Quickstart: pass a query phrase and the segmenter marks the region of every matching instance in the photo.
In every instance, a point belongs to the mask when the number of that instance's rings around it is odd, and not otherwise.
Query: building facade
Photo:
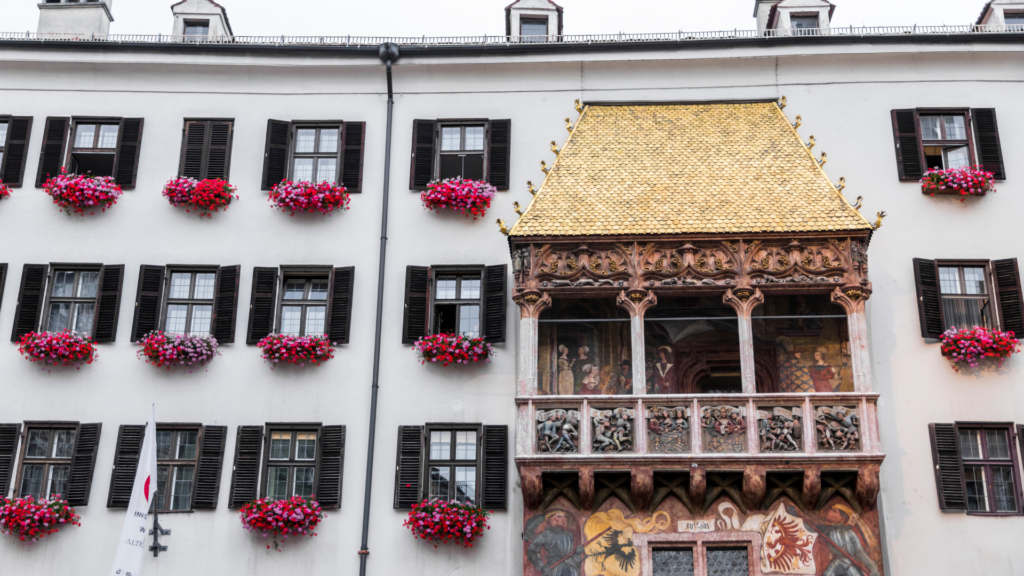
[[[0,541],[0,574],[40,574],[108,565],[113,556],[149,404],[156,404],[162,492],[156,504],[167,550],[145,560],[148,572],[347,574],[520,574],[534,576],[724,574],[1014,574],[1024,571],[1024,556],[1014,538],[1022,521],[1019,359],[953,371],[937,343],[945,329],[972,325],[1024,333],[1015,225],[1022,208],[1014,160],[1020,157],[1024,3],[988,2],[973,25],[909,29],[830,28],[834,5],[818,0],[755,2],[756,31],[589,37],[565,35],[562,9],[548,0],[519,0],[505,10],[507,37],[394,40],[392,130],[388,134],[389,80],[377,39],[235,37],[222,6],[203,0],[175,3],[165,37],[108,35],[109,2],[42,3],[39,34],[0,34],[0,176],[12,193],[0,201],[0,326],[13,340],[0,355],[0,485],[6,498],[65,494],[83,521],[31,545],[7,536]],[[469,549],[418,542],[402,524],[413,504],[433,497],[469,502],[492,511],[489,531]],[[289,538],[279,547],[239,526],[238,507],[257,498],[313,495],[327,508],[316,538]],[[214,336],[221,355],[197,370],[156,368],[137,357],[138,342],[153,330]],[[111,176],[125,190],[114,207],[67,215],[43,191],[43,184],[62,170]],[[24,334],[69,329],[94,339],[99,357],[83,367],[42,369],[17,353]],[[285,179],[340,182],[351,195],[350,209],[326,215],[275,211],[267,201],[272,186]],[[419,196],[431,181],[459,176],[488,182],[498,190],[484,218],[426,211]],[[208,219],[170,204],[161,192],[168,180],[182,176],[230,181],[239,197]],[[443,331],[485,338],[495,350],[489,362],[460,365],[421,364],[412,343]],[[334,358],[317,366],[268,366],[257,342],[276,333],[330,337]],[[997,192],[969,198],[921,192],[925,169],[969,166],[991,171]],[[387,180],[387,259],[379,251]]]

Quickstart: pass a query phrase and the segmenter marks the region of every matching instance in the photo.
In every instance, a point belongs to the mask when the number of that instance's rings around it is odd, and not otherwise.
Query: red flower
[[[167,181],[162,193],[173,206],[190,206],[200,212],[199,217],[213,218],[211,213],[222,209],[226,210],[232,199],[238,199],[236,187],[222,179],[205,179],[200,181],[193,178],[181,177]],[[185,211],[191,212],[190,208]]]
[[[296,212],[319,212],[326,215],[336,209],[341,210],[349,209],[350,197],[345,187],[327,182],[313,183],[306,181],[295,182],[283,181],[273,187],[269,194],[269,200],[275,208],[285,211],[290,211],[292,216]]]
[[[990,172],[985,172],[979,165],[972,168],[967,167],[947,169],[931,169],[926,172],[920,182],[924,191],[930,192],[933,197],[937,191],[949,190],[958,194],[962,203],[968,195],[983,196],[989,191],[996,192],[993,185],[994,174]]]
[[[434,547],[451,542],[467,547],[472,547],[474,540],[482,536],[485,529],[489,529],[487,522],[490,512],[472,505],[460,503],[454,500],[450,501],[436,500],[432,501],[426,500],[418,504],[414,504],[403,525],[411,530],[416,538],[420,538],[433,542]]]
[[[420,198],[425,208],[432,211],[436,210],[449,209],[460,211],[464,216],[476,219],[485,215],[496,192],[496,188],[486,182],[466,179],[448,179],[429,183],[426,191],[421,193]]]
[[[97,356],[96,348],[91,339],[67,330],[58,333],[50,332],[31,332],[24,335],[18,340],[19,352],[29,361],[51,366],[74,366],[79,367],[83,364],[91,364]]]
[[[941,349],[942,355],[951,361],[952,368],[956,371],[965,366],[976,367],[983,358],[996,358],[1001,366],[1003,361],[1019,351],[1019,342],[1013,331],[1003,332],[982,327],[976,326],[969,329],[958,329],[954,326],[942,334],[941,338],[942,342]]]
[[[260,340],[257,345],[261,350],[263,359],[271,365],[271,370],[279,363],[285,363],[303,365],[307,362],[316,365],[334,358],[334,350],[328,336],[324,335],[316,336],[298,336],[279,334],[272,334]]]
[[[421,338],[413,345],[413,350],[419,354],[422,364],[429,362],[441,362],[444,367],[452,363],[468,364],[470,362],[490,361],[494,353],[490,344],[483,338],[473,338],[458,334],[433,334]]]
[[[53,495],[50,499],[36,500],[31,496],[11,499],[3,498],[0,502],[0,534],[17,536],[22,541],[28,540],[36,541],[58,531],[60,527],[67,525],[80,526],[80,518],[60,495]]]
[[[68,175],[63,167],[59,176],[48,178],[43,185],[44,192],[53,198],[53,202],[62,208],[70,216],[74,213],[79,213],[84,217],[86,210],[98,207],[103,211],[117,203],[117,199],[122,193],[121,187],[116,184],[113,177],[80,175]]]
[[[282,541],[291,536],[304,536],[313,537],[317,535],[313,530],[326,517],[319,503],[312,498],[294,496],[289,499],[279,500],[265,498],[244,504],[240,509],[240,518],[244,528],[252,533],[258,533],[265,537],[272,536],[274,547],[280,551],[277,539],[279,535]]]

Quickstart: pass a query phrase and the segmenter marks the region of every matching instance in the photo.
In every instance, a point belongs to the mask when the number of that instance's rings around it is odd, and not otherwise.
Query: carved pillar
[[[578,482],[580,494],[581,506],[582,510],[586,511],[590,511],[593,505],[595,496],[595,489],[594,468],[591,466],[580,466],[578,470]]]
[[[701,510],[703,506],[704,500],[706,493],[706,472],[702,465],[697,467],[691,467],[690,472],[690,496],[692,504],[696,510]]]
[[[831,295],[832,301],[842,306],[848,315],[848,327],[853,375],[855,392],[869,392],[873,391],[866,321],[866,302],[870,294],[870,290],[859,286],[847,287],[841,289],[837,287]]]
[[[628,310],[631,318],[631,341],[632,359],[631,364],[633,395],[646,395],[645,347],[643,324],[644,312],[650,307],[656,305],[657,297],[653,292],[636,289],[630,289],[619,293],[616,301],[618,305]]]
[[[541,312],[552,305],[552,301],[548,293],[528,292],[516,298],[515,302],[519,305],[521,313],[518,348],[518,396],[533,396],[537,394],[538,334],[538,319]]]
[[[766,466],[752,466],[745,466],[743,474],[743,495],[746,503],[749,510],[758,510],[763,502],[766,490]]]
[[[811,509],[815,507],[821,491],[821,470],[820,466],[807,466],[804,468],[803,487],[803,499],[806,508]]]
[[[735,291],[728,289],[723,297],[723,302],[734,308],[737,313],[740,345],[741,365],[741,372],[743,393],[750,394],[756,393],[754,347],[751,320],[751,315],[754,308],[765,300],[760,290],[747,287],[739,287]]]
[[[540,468],[532,467],[524,467],[520,469],[520,484],[525,504],[528,509],[535,509],[540,505],[543,499],[543,485]]]
[[[856,486],[856,494],[859,502],[865,510],[873,510],[876,506],[878,494],[880,489],[880,480],[879,476],[880,468],[879,464],[871,464],[867,465],[862,465],[858,470],[858,474]]]
[[[634,467],[631,472],[631,491],[638,510],[639,511],[645,511],[651,503],[653,492],[653,467]]]

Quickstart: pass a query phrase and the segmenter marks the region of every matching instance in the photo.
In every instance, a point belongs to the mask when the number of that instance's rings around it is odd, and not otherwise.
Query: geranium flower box
[[[307,363],[318,365],[329,360],[334,357],[334,350],[328,336],[324,335],[316,336],[298,336],[279,334],[272,334],[259,341],[257,345],[262,353],[262,358],[274,368],[279,364],[294,364],[302,366]]]
[[[941,351],[943,356],[950,360],[953,369],[957,371],[965,367],[977,367],[981,361],[987,358],[997,359],[1000,366],[1008,358],[1012,355],[1019,352],[1019,342],[1012,331],[1005,332],[976,326],[969,329],[958,329],[954,326],[941,335]]]
[[[10,187],[5,184],[0,179],[0,200],[10,197],[11,193]]]
[[[285,212],[290,212],[292,216],[297,212],[318,212],[327,215],[336,210],[348,210],[351,198],[344,187],[326,182],[314,183],[307,181],[294,182],[290,181],[283,181],[270,189],[269,200],[273,207]]]
[[[31,496],[20,498],[3,498],[0,502],[0,533],[16,537],[22,541],[36,541],[49,535],[58,532],[60,528],[67,526],[80,526],[80,518],[69,504],[58,494],[49,499],[37,500]]]
[[[929,169],[920,181],[923,193],[933,196],[937,194],[952,195],[959,195],[962,203],[969,196],[983,196],[990,192],[995,192],[993,173],[984,171],[981,167],[976,166],[972,168],[967,167],[951,169]]]
[[[184,366],[191,372],[196,368],[205,366],[216,356],[220,355],[216,338],[209,336],[175,335],[168,335],[161,331],[155,331],[150,333],[137,342],[141,347],[137,352],[138,357],[157,367],[165,367],[169,370],[174,366]]]
[[[487,522],[490,512],[472,505],[460,503],[454,500],[450,501],[439,500],[425,501],[414,505],[403,525],[411,530],[415,538],[427,540],[436,548],[438,544],[452,543],[466,547],[472,547],[474,541],[482,536],[485,530],[490,530]]]
[[[238,199],[236,187],[222,179],[209,179],[199,180],[187,177],[180,177],[168,181],[162,192],[172,206],[179,207],[186,207],[186,213],[195,210],[199,212],[199,217],[212,218],[212,212],[226,210],[233,199]]]
[[[317,535],[315,530],[321,521],[326,517],[319,503],[312,498],[294,496],[288,499],[276,500],[265,498],[244,504],[239,511],[243,527],[251,533],[258,534],[265,538],[272,537],[274,548],[280,551],[278,537],[282,542],[289,537],[313,537]]]
[[[473,338],[459,334],[444,333],[425,336],[419,339],[413,346],[413,350],[417,352],[422,364],[439,362],[444,366],[451,364],[467,364],[471,362],[489,362],[494,353],[491,345],[483,338]]]
[[[59,175],[47,179],[43,185],[44,192],[52,197],[54,203],[58,205],[70,216],[76,213],[80,214],[84,217],[86,210],[92,215],[97,207],[102,213],[114,205],[122,192],[121,187],[116,184],[113,177],[69,174],[62,168]]]
[[[81,365],[90,364],[96,359],[97,353],[95,345],[91,339],[70,331],[60,332],[31,332],[23,335],[18,341],[19,351],[27,360],[46,366],[73,366],[80,370]]]
[[[429,183],[426,190],[421,193],[420,197],[424,207],[431,211],[439,211],[449,209],[460,212],[465,216],[476,219],[485,215],[495,195],[496,188],[486,182],[466,179],[448,179]]]

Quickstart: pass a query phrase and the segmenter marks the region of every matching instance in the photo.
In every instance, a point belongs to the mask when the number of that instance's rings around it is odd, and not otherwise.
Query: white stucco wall
[[[109,2],[99,2],[97,3],[59,4],[39,4],[40,11],[37,29],[37,33],[49,33],[78,34],[88,37],[92,35],[106,35],[109,31],[110,23],[113,19]]]

